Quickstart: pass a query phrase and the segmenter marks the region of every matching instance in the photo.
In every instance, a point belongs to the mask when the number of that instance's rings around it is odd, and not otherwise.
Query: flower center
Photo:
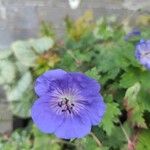
[[[70,101],[72,100],[70,100],[66,97],[64,98],[62,98],[62,100],[58,102],[58,106],[60,107],[62,112],[67,112],[67,111],[71,114],[73,110],[74,104]]]

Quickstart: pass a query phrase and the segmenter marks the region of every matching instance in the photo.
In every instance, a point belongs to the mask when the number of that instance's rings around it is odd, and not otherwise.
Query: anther
[[[69,101],[67,98],[63,98],[65,99],[65,104],[67,105]]]
[[[67,109],[70,114],[71,114],[71,110],[69,109]]]
[[[69,100],[67,98],[63,98],[67,101]]]
[[[64,112],[68,111],[69,113],[70,114],[71,114],[73,109],[74,105],[72,102],[70,105],[69,100],[69,99],[65,97],[66,98],[62,98],[62,101],[58,102],[58,106],[63,108],[62,109],[61,111]]]
[[[60,102],[58,102],[58,106],[61,107],[62,107],[63,104],[62,101]]]
[[[71,106],[74,106],[73,102],[72,104],[71,102]]]

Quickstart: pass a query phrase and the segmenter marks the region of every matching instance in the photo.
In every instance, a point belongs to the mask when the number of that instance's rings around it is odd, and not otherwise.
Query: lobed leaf
[[[54,40],[53,42],[52,38],[48,37],[41,37],[43,38],[35,39],[31,39],[30,38],[29,43],[34,50],[39,54],[41,54],[47,51],[51,48],[52,48],[54,44]]]
[[[119,122],[118,117],[121,113],[119,108],[117,107],[120,106],[116,103],[112,102],[113,103],[107,103],[106,111],[103,119],[100,125],[100,127],[102,127],[105,132],[106,130],[107,135],[109,135],[109,137],[112,133],[113,128],[115,127],[114,122],[118,122],[118,120]]]
[[[0,84],[4,84],[8,83],[9,84],[13,83],[15,78],[16,78],[16,68],[14,64],[12,64],[14,63],[8,60],[0,60]]]
[[[30,44],[26,41],[18,41],[12,44],[12,49],[15,55],[18,60],[19,61],[24,65],[29,67],[31,66],[35,66],[35,61],[37,58],[37,56],[35,52],[31,49]]]

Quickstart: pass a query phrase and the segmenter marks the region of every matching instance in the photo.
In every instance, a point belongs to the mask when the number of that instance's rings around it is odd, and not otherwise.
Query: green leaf
[[[42,36],[53,37],[55,37],[55,33],[52,25],[46,22],[42,22],[41,24],[40,31]]]
[[[140,104],[138,100],[139,96],[140,89],[141,87],[140,83],[136,82],[138,83],[136,83],[132,86],[127,89],[124,100],[125,100],[126,107],[125,105],[127,112],[128,110],[128,118],[130,122],[134,125],[136,125],[140,127],[146,128],[145,119],[144,121],[143,115],[145,107],[144,109],[143,105]]]
[[[71,71],[75,71],[77,67],[76,64],[76,62],[73,57],[70,56],[70,53],[69,55],[67,51],[65,54],[64,52],[63,58],[61,58],[60,62],[59,67],[65,70]]]
[[[100,123],[100,127],[102,127],[105,132],[106,130],[107,135],[111,135],[112,131],[115,126],[114,127],[114,122],[118,122],[118,117],[121,113],[119,108],[117,107],[120,106],[116,103],[112,102],[113,103],[107,103],[106,111],[103,119],[102,120],[101,125]]]
[[[40,132],[37,128],[33,126],[32,133],[34,136],[34,141],[33,150],[42,150],[40,149],[45,150],[50,150],[48,149],[53,150],[61,150],[61,140],[58,144],[58,140],[51,135],[47,135]],[[44,148],[43,146],[44,144]]]
[[[5,59],[12,55],[12,51],[9,49],[5,49],[7,50],[0,50],[0,59]]]
[[[122,79],[120,81],[120,87],[127,88],[131,86],[135,83],[139,81],[138,80],[137,78],[139,77],[136,76],[139,76],[135,74],[134,71],[127,71],[129,72],[125,72],[122,76]]]
[[[30,43],[32,48],[38,53],[41,54],[47,51],[53,47],[54,43],[54,41],[49,37],[41,37],[43,38],[35,39],[30,39],[29,43]]]
[[[150,140],[150,130],[143,130],[138,136],[137,143],[135,149],[138,150],[150,150],[149,142]]]
[[[7,93],[8,97],[8,100],[11,101],[21,101],[21,99],[24,93],[28,90],[31,85],[32,81],[32,76],[30,72],[26,72],[17,83],[17,84],[12,90]]]
[[[9,83],[7,84],[13,83],[16,77],[16,68],[14,64],[12,64],[14,63],[8,60],[0,60],[0,84],[2,84]]]
[[[14,115],[25,118],[30,116],[30,110],[32,103],[34,99],[34,96],[32,90],[33,90],[32,83],[32,77],[30,72],[26,72],[19,80],[16,85],[13,89],[9,89],[6,91],[8,100],[10,102],[10,106],[11,110],[12,111]]]
[[[102,145],[100,148],[91,136],[87,136],[87,137],[80,139],[82,140],[77,140],[75,141],[76,147],[77,150],[104,150]]]
[[[13,114],[22,118],[26,118],[30,117],[31,113],[30,111],[34,98],[34,96],[32,92],[31,93],[32,89],[30,87],[28,90],[23,93],[18,101],[11,101],[10,104],[10,108]]]
[[[128,70],[122,75],[122,79],[120,81],[120,87],[126,88],[131,87],[134,83],[139,82],[141,83],[141,87],[144,89],[150,89],[149,78],[150,80],[150,75],[149,71],[145,70],[142,70],[138,68],[131,68]]]
[[[20,73],[22,75],[26,73],[29,69],[29,68],[18,61],[15,62],[15,63],[18,73]]]
[[[32,143],[30,137],[30,136],[27,132],[27,130],[23,130],[21,131],[17,130],[13,132],[12,132],[10,136],[6,138],[7,137],[2,136],[2,139],[0,136],[0,149],[3,150],[17,150],[19,149],[24,150],[28,150],[32,147]]]
[[[131,101],[131,104],[135,102],[136,100],[141,87],[140,83],[138,82],[134,84],[134,85],[127,89],[125,96],[125,99],[127,99],[129,103],[129,106]]]
[[[103,18],[101,18],[97,23],[97,25],[94,31],[94,33],[95,37],[102,40],[106,40],[113,37],[114,32],[112,27],[107,24],[105,19]]]
[[[12,48],[15,55],[18,60],[24,65],[29,67],[30,66],[35,66],[35,60],[37,59],[37,55],[36,54],[31,48],[30,44],[28,42],[24,41],[16,41],[18,42],[14,42],[12,45]]]
[[[126,109],[128,112],[128,120],[132,123],[133,127],[135,125],[143,128],[147,128],[144,117],[144,112],[146,111],[150,111],[150,105],[149,98],[150,94],[149,92],[150,86],[149,81],[150,77],[150,73],[148,71],[137,68],[131,68],[124,73],[120,82],[120,86],[124,88],[128,88],[128,89],[125,95],[125,99]],[[140,82],[140,86],[139,84]]]
[[[130,123],[131,122],[134,127],[135,125],[141,128],[147,128],[147,126],[145,122],[144,115],[144,111],[140,106],[135,104],[135,107],[133,109],[132,114],[129,119],[130,119]]]
[[[85,72],[86,75],[97,80],[99,80],[100,76],[97,69],[96,68],[96,67],[93,68]]]
[[[132,44],[129,45],[128,43],[122,42],[122,40],[121,40],[117,42],[118,43],[111,41],[107,41],[95,46],[95,50],[97,51],[94,57],[95,57],[94,62],[97,67],[97,68],[101,73],[102,76],[101,79],[104,84],[108,79],[115,79],[115,78],[119,73],[120,71],[125,70],[132,64],[136,64],[136,60],[134,57],[134,49]]]
[[[143,108],[143,110],[148,111],[150,112],[150,103],[149,99],[150,95],[149,91],[146,90],[146,91],[142,89],[141,90],[137,98],[140,108]]]
[[[114,127],[112,131],[112,133],[108,138],[108,139],[104,141],[105,144],[110,147],[114,147],[112,148],[116,150],[117,149],[118,149],[123,146],[124,143],[127,143],[127,141],[123,132],[121,128],[119,127]]]
[[[86,62],[90,61],[90,55],[86,55],[83,51],[81,52],[80,50],[76,50],[74,53],[74,57],[78,59],[77,60],[81,61],[82,62]],[[68,52],[69,52],[69,51],[68,50]]]
[[[116,68],[112,69],[111,71],[111,69],[106,73],[105,73],[101,76],[100,80],[102,84],[105,84],[108,79],[113,79],[113,81],[118,74],[119,74],[120,70],[119,68]]]

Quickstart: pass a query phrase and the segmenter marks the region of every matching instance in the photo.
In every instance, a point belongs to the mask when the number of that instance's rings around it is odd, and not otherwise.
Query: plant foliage
[[[101,91],[107,106],[106,112],[102,121],[98,126],[93,128],[91,134],[82,139],[75,139],[71,141],[60,140],[50,135],[45,135],[39,132],[35,127],[31,126],[25,131],[15,131],[8,139],[0,138],[0,149],[8,150],[10,146],[12,150],[20,149],[27,150],[31,149],[36,150],[49,150],[49,146],[51,150],[71,149],[74,150],[127,150],[150,150],[149,142],[150,140],[150,84],[150,71],[143,67],[135,58],[135,45],[141,38],[150,39],[150,31],[148,27],[144,26],[141,27],[141,35],[125,40],[126,32],[127,27],[120,23],[116,23],[115,19],[109,18],[102,18],[96,22],[94,22],[92,12],[88,12],[83,16],[75,21],[68,17],[65,19],[66,27],[66,32],[63,40],[55,40],[52,27],[44,23],[41,29],[42,33],[42,37],[38,39],[31,39],[24,41],[16,41],[11,45],[9,50],[0,51],[0,84],[2,84],[6,92],[7,98],[10,104],[10,108],[15,115],[25,118],[30,117],[30,109],[35,98],[33,90],[34,80],[41,74],[47,70],[55,68],[61,68],[67,71],[80,71],[85,73],[89,76],[96,79],[101,85]]]

